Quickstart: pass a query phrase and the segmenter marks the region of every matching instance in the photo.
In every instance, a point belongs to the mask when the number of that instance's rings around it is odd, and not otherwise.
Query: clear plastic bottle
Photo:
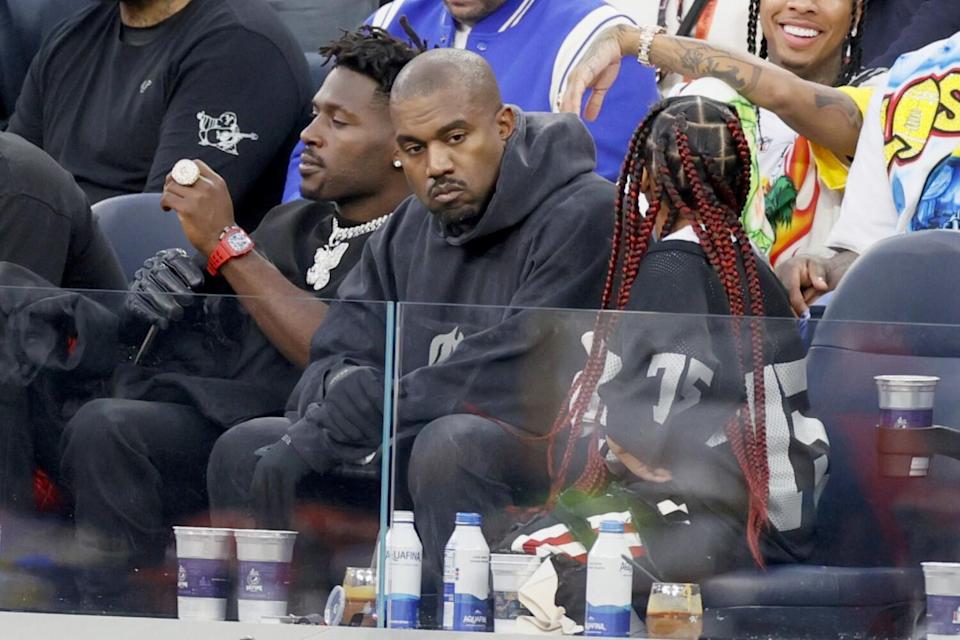
[[[463,519],[466,514],[457,512],[455,523],[455,528],[444,549],[442,607],[442,630],[453,630],[454,602],[454,593],[456,572],[455,561],[455,550],[458,537],[462,530],[461,525]]]
[[[387,627],[397,629],[414,629],[418,627],[422,563],[422,545],[414,526],[414,514],[410,511],[394,511],[392,525],[386,536],[386,551]]]
[[[586,587],[586,606],[585,635],[590,636],[615,637],[628,637],[630,628],[633,566],[622,557],[630,554],[624,535],[624,523],[612,520],[606,520],[601,523],[599,535],[589,554]]]
[[[487,630],[489,611],[490,552],[481,530],[481,515],[474,513],[457,514],[457,526],[454,533],[455,543],[453,554],[454,563],[453,629],[457,631],[483,632]]]

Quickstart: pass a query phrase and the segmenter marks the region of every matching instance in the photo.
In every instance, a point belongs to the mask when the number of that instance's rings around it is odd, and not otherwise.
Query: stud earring
[[[398,159],[394,159],[392,164],[394,168],[398,169],[402,168],[402,164],[400,160]]]

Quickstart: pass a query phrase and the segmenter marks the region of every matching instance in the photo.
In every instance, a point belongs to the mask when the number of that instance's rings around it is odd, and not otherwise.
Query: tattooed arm
[[[837,89],[801,79],[789,71],[754,56],[724,49],[699,40],[666,35],[656,35],[650,50],[650,62],[666,71],[693,78],[712,77],[725,82],[753,103],[778,114],[793,130],[842,157],[853,157],[862,122],[860,110],[851,98]],[[618,26],[607,29],[593,42],[569,76],[561,106],[561,110],[577,113],[586,90],[593,89],[584,111],[585,118],[596,119],[606,93],[616,79],[622,57],[635,55],[640,43],[640,30],[634,27]]]

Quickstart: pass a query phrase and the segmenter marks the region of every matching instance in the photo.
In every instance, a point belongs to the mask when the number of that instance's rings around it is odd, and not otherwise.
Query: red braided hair
[[[747,544],[758,566],[764,564],[759,542],[761,531],[766,526],[769,471],[767,457],[764,374],[763,297],[755,255],[740,223],[740,214],[749,196],[752,163],[751,152],[738,118],[729,107],[704,98],[692,96],[668,100],[655,107],[633,134],[618,183],[614,238],[602,300],[602,310],[624,310],[629,302],[631,291],[664,202],[669,207],[661,235],[666,233],[681,219],[691,222],[705,254],[723,286],[732,318],[733,339],[741,375],[753,371],[752,404],[748,397],[724,427],[728,441],[744,477],[749,496]],[[548,437],[552,502],[565,486],[575,446],[583,431],[583,419],[602,376],[607,354],[607,342],[619,314],[600,312],[595,323],[593,341],[584,369],[570,389]],[[603,488],[608,479],[607,468],[597,446],[600,435],[595,429],[590,441],[588,462],[574,486],[593,493]],[[640,213],[640,186],[645,168],[653,184],[647,213]],[[750,345],[743,345],[742,318],[749,315]],[[690,126],[698,127],[697,140],[690,140]],[[558,465],[555,456],[562,443]]]

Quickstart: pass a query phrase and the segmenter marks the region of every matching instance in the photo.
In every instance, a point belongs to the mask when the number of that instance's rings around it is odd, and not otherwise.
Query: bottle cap
[[[470,512],[457,512],[455,524],[459,525],[480,526],[482,521],[481,514]]]
[[[403,522],[412,523],[414,522],[414,512],[406,510],[395,510],[393,513],[393,517],[392,521],[395,523],[399,523]]]
[[[600,533],[624,533],[624,525],[622,522],[614,520],[605,520],[601,522],[600,529]]]

